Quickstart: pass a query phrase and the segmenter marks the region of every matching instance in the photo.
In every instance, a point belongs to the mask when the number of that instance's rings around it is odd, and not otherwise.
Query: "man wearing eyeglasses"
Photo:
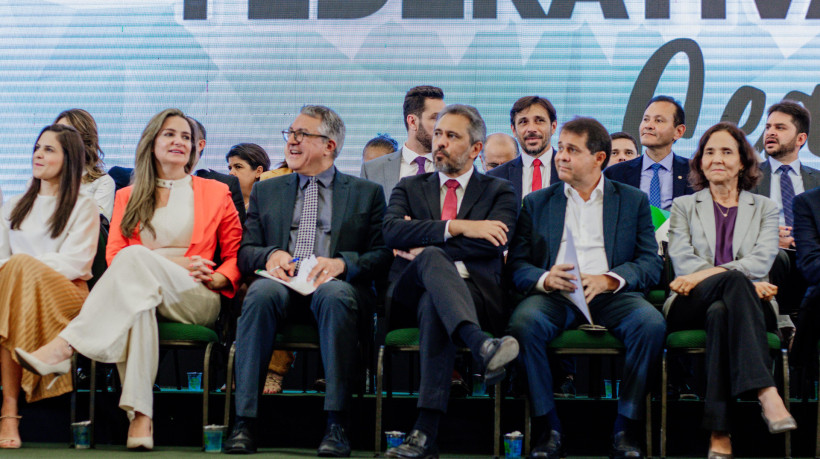
[[[236,423],[225,445],[225,453],[251,453],[256,451],[256,425],[260,377],[271,357],[275,337],[284,322],[317,323],[322,359],[327,385],[324,407],[327,414],[327,429],[316,454],[325,457],[345,457],[351,454],[348,440],[350,393],[359,381],[354,367],[360,333],[371,316],[376,299],[371,287],[375,273],[386,271],[391,256],[384,243],[381,228],[385,207],[383,191],[377,184],[339,172],[333,164],[344,143],[345,127],[337,113],[327,107],[306,105],[283,135],[286,139],[285,156],[288,167],[296,173],[256,183],[251,192],[247,219],[238,258],[239,269],[246,275],[261,270],[286,283],[296,276],[302,262],[315,254],[318,263],[307,275],[317,289],[309,295],[303,295],[272,279],[258,278],[249,286],[237,327],[236,354]]]

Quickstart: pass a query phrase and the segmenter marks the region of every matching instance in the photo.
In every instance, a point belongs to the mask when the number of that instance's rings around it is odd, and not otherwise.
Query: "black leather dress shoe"
[[[396,447],[391,448],[387,450],[385,457],[392,458],[434,459],[439,458],[437,446],[422,432],[414,429],[407,436],[402,444]]]
[[[344,429],[340,424],[332,424],[327,430],[317,450],[317,455],[320,457],[349,457],[351,453],[350,445]]]
[[[229,454],[249,454],[256,453],[257,449],[255,441],[255,419],[249,418],[237,417],[235,425],[230,435],[223,445],[223,452]]]
[[[532,449],[529,457],[533,459],[559,459],[566,456],[561,438],[561,434],[557,431],[551,430],[548,438],[545,436],[541,438],[544,440]]]
[[[615,434],[613,437],[612,449],[610,457],[614,459],[642,459],[645,457],[638,444],[636,441],[628,436],[624,430]]]
[[[516,339],[510,336],[505,336],[501,338],[487,339],[483,344],[480,351],[479,360],[483,362],[485,371],[485,383],[488,387],[501,381],[505,375],[505,371],[504,366],[516,358],[519,352],[519,345]]]

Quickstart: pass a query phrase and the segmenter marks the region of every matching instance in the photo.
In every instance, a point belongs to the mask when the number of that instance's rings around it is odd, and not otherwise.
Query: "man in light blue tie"
[[[686,133],[684,108],[674,98],[662,95],[652,98],[647,105],[640,127],[640,142],[646,149],[646,154],[641,157],[611,166],[603,172],[607,178],[639,188],[648,195],[650,205],[667,210],[671,207],[672,200],[678,196],[692,194],[693,190],[688,182],[689,165],[687,159],[674,154],[672,150],[673,144]]]
[[[759,184],[750,191],[769,197],[780,206],[780,234],[779,245],[781,249],[769,274],[771,282],[779,287],[776,297],[781,315],[795,316],[807,288],[806,282],[796,268],[795,246],[792,232],[793,220],[792,203],[795,196],[816,187],[820,186],[820,171],[801,164],[799,157],[799,151],[807,142],[811,120],[809,111],[797,102],[784,100],[769,107],[764,136],[764,148],[768,157],[761,165],[762,178]],[[791,323],[783,316],[779,326],[783,328],[791,328]]]

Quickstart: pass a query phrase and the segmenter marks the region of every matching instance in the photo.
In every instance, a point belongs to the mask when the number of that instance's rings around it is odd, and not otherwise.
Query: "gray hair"
[[[301,108],[300,113],[311,117],[320,119],[321,123],[318,129],[319,133],[332,139],[336,144],[336,148],[333,153],[334,158],[338,157],[343,146],[345,138],[345,124],[337,113],[328,107],[320,105],[306,105]]]
[[[477,142],[484,142],[486,137],[486,126],[484,121],[477,109],[472,106],[461,104],[452,104],[446,106],[438,115],[437,119],[440,120],[444,115],[451,114],[460,115],[468,119],[469,123],[468,132],[471,144],[475,144]]]

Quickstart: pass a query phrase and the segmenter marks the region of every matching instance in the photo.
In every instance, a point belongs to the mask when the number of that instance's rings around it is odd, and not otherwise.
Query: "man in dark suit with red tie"
[[[402,444],[387,451],[387,457],[416,458],[437,457],[436,438],[439,420],[446,410],[450,387],[450,377],[457,347],[466,345],[483,368],[487,385],[499,382],[505,374],[504,366],[518,355],[518,343],[509,335],[499,339],[488,339],[481,328],[500,335],[506,323],[506,314],[502,305],[500,280],[504,249],[514,227],[519,202],[509,182],[480,174],[473,168],[473,162],[481,150],[486,134],[485,123],[475,108],[463,105],[449,105],[440,113],[433,135],[434,160],[437,172],[404,178],[393,190],[386,214],[383,229],[386,243],[397,255],[390,273],[391,289],[388,317],[391,328],[419,326],[420,333],[421,382],[419,392],[419,416],[413,429]]]
[[[554,150],[551,144],[551,138],[557,126],[557,116],[555,108],[549,100],[536,95],[522,97],[515,102],[510,112],[511,129],[524,153],[516,158],[488,172],[487,175],[508,180],[513,184],[516,195],[519,202],[529,193],[546,187],[559,181],[554,162]]]

